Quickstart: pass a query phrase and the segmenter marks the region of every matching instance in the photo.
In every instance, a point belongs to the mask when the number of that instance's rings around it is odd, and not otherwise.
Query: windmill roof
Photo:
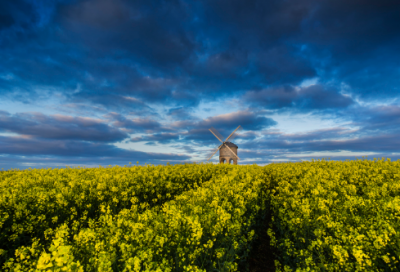
[[[225,142],[225,144],[229,147],[233,147],[238,148],[238,146],[231,142]]]

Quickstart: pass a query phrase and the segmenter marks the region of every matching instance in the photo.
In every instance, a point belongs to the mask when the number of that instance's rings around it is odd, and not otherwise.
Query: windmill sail
[[[222,146],[221,144],[211,155],[212,156],[208,156],[210,157],[206,160],[209,161],[215,154],[216,153],[217,153]]]
[[[225,141],[226,142],[230,140],[231,141],[235,138],[237,137],[239,131],[240,132],[243,128],[239,125],[227,138]]]
[[[212,134],[219,140],[221,141],[219,142],[223,142],[223,136],[214,128],[212,127],[209,129]]]

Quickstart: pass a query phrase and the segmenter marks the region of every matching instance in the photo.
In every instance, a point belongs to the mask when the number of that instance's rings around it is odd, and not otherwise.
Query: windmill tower
[[[236,137],[235,131],[236,132],[242,130],[242,127],[240,125],[224,140],[226,141],[222,141],[223,138],[221,134],[220,135],[216,129],[212,127],[209,129],[212,134],[222,143],[212,154],[208,159],[207,161],[209,161],[214,155],[217,151],[220,151],[219,158],[219,162],[222,163],[227,163],[237,165],[237,161],[240,160],[238,156],[237,155],[238,146],[227,140],[231,140]]]

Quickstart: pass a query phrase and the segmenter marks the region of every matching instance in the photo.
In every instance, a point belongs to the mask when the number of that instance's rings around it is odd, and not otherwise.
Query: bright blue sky
[[[373,1],[369,0],[242,1],[232,0],[195,1],[61,0],[15,0],[0,2],[0,169],[37,167],[119,165],[138,162],[157,164],[202,161],[219,143],[207,129],[213,126],[225,137],[240,124],[244,129],[235,142],[239,147],[240,163],[267,164],[271,162],[306,160],[311,158],[352,159],[366,155],[370,158],[379,157],[400,158],[400,2],[396,0]]]

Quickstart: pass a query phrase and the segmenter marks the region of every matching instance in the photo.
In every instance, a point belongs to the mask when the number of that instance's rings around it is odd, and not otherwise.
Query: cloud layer
[[[371,1],[318,0],[295,1],[230,0],[196,1],[61,0],[51,1],[16,0],[0,2],[0,166],[23,168],[35,162],[40,166],[50,161],[91,163],[105,160],[121,162],[135,156],[145,162],[164,163],[165,159],[180,160],[198,160],[219,142],[207,129],[214,126],[225,138],[240,124],[245,129],[238,140],[240,151],[248,162],[268,163],[275,160],[296,159],[323,152],[354,154],[362,153],[398,156],[400,75],[398,50],[400,43],[400,3],[395,0]],[[308,126],[301,127],[292,120],[294,116],[306,116]],[[330,125],[318,127],[312,121]],[[165,150],[165,156],[151,151]]]

